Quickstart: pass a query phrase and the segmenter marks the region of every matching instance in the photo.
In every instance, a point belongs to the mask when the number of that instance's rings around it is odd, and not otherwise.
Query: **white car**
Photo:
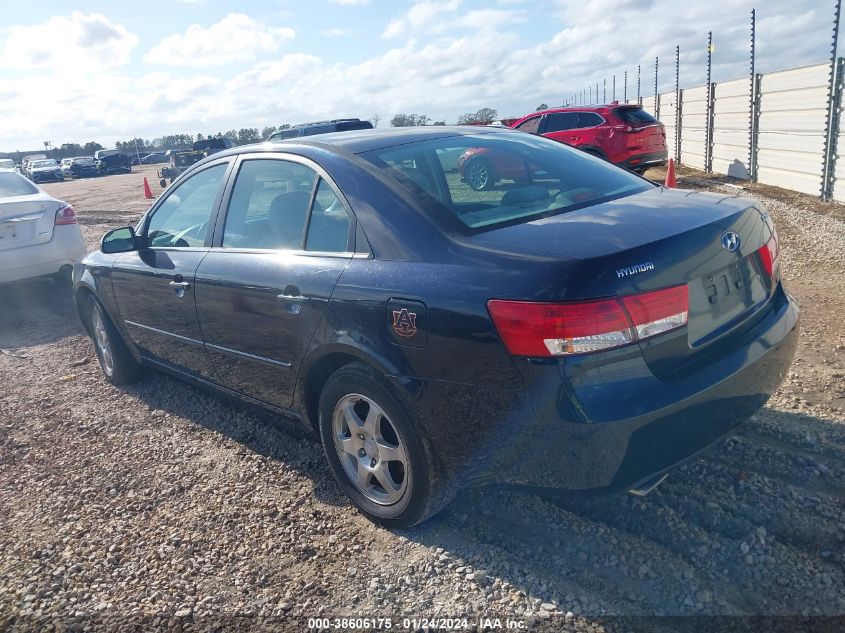
[[[60,282],[69,282],[74,262],[86,253],[86,246],[78,224],[76,214],[70,205],[49,195],[20,174],[10,171],[0,171],[0,283],[4,283],[42,276],[51,276]]]

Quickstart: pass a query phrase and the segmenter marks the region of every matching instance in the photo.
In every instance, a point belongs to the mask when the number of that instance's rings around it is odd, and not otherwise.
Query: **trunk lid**
[[[44,193],[42,194],[0,198],[0,251],[46,243],[52,238],[56,211],[66,205]]]
[[[611,287],[619,297],[686,284],[689,298],[688,325],[674,332],[639,342],[645,357],[654,372],[670,379],[702,349],[739,328],[766,305],[773,289],[764,274],[756,251],[770,239],[771,229],[764,212],[754,201],[730,196],[672,189],[656,188],[646,192],[609,202],[484,233],[473,238],[487,245],[515,251],[535,251],[579,260],[579,273],[595,281],[594,287]],[[739,238],[739,246],[733,252],[722,246],[722,236],[734,232]]]

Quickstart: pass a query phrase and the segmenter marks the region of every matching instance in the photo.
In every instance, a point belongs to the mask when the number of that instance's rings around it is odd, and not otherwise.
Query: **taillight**
[[[520,356],[546,357],[588,353],[620,347],[686,325],[688,310],[687,286],[686,285],[622,298],[560,303],[542,303],[521,301],[489,300],[488,307],[494,324],[510,354]]]
[[[688,289],[686,285],[640,294],[623,297],[622,302],[630,317],[639,339],[646,338],[686,325],[688,317]]]
[[[65,206],[56,212],[54,224],[57,226],[62,225],[68,225],[77,224],[77,217],[72,207],[70,206]]]
[[[774,282],[778,274],[779,260],[780,253],[777,232],[773,229],[772,235],[767,243],[757,251],[763,271],[768,277],[768,278]]]

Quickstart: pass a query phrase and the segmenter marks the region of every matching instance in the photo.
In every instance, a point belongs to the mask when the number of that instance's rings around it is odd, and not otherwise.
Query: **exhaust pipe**
[[[668,476],[668,473],[663,473],[643,480],[627,491],[632,495],[642,497],[647,495],[660,485]]]

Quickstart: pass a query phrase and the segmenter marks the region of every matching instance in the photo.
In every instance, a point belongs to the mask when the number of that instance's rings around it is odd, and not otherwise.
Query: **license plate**
[[[763,305],[767,296],[765,286],[746,257],[744,259],[689,283],[689,313],[688,330],[690,343],[694,347],[710,339],[711,334],[741,317],[755,306]]]
[[[0,240],[8,240],[10,241],[16,239],[17,228],[16,223],[8,223],[0,223]]]

